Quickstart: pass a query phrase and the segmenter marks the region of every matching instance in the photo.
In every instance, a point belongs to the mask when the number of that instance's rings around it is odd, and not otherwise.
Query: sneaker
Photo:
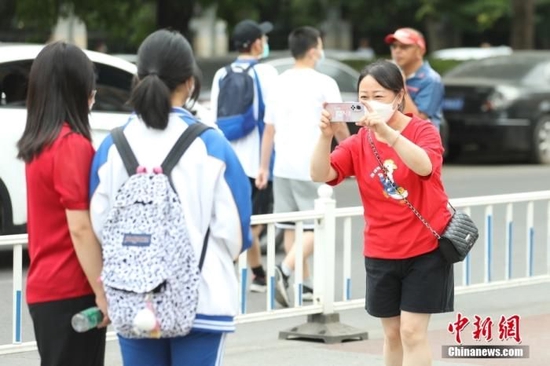
[[[289,297],[287,292],[288,286],[288,278],[284,274],[278,264],[275,268],[275,299],[278,303],[284,307],[289,307],[290,305]]]
[[[302,291],[303,289],[302,296],[302,301],[313,301],[314,299],[313,289],[305,285],[302,285]]]
[[[253,292],[263,293],[266,292],[267,288],[266,279],[265,277],[255,276],[254,275],[252,282],[250,286],[250,291]]]

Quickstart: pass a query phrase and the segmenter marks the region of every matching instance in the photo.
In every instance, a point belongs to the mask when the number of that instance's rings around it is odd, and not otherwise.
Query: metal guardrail
[[[363,207],[336,208],[336,202],[332,197],[333,189],[325,185],[318,190],[319,198],[315,201],[315,210],[280,214],[258,215],[252,217],[252,224],[267,224],[268,247],[266,260],[267,276],[266,311],[247,313],[247,293],[248,273],[246,253],[241,254],[238,263],[240,302],[240,314],[236,318],[237,323],[257,322],[301,315],[320,314],[329,315],[341,310],[364,307],[364,299],[351,299],[352,217],[363,216]],[[457,294],[541,283],[550,281],[550,191],[533,192],[464,198],[450,200],[454,207],[462,209],[470,213],[472,209],[482,207],[484,220],[483,225],[478,225],[484,234],[483,240],[476,247],[483,245],[483,281],[479,283],[472,283],[472,259],[470,254],[462,263],[456,264],[462,273],[462,285],[454,287]],[[275,262],[275,222],[296,222],[296,264],[293,290],[295,302],[293,307],[285,309],[276,309],[274,298],[275,278],[274,274]],[[12,344],[0,345],[0,354],[20,352],[36,349],[36,342],[22,342],[22,289],[23,277],[22,258],[23,250],[27,243],[27,234],[0,236],[0,249],[4,247],[13,248],[13,309]],[[314,268],[323,268],[323,271],[317,271],[314,278],[314,300],[313,305],[304,306],[301,298],[302,280],[302,250],[303,220],[315,220]],[[513,278],[514,229],[517,222],[514,218],[514,204],[525,204],[525,272],[523,276]],[[494,265],[494,205],[505,205],[505,231],[504,278],[498,281],[493,277]],[[546,201],[544,227],[539,231],[547,233],[544,241],[546,256],[546,267],[543,274],[534,275],[535,229],[534,202]],[[342,220],[343,279],[341,300],[335,301],[335,259],[337,218]],[[117,338],[113,332],[108,332],[108,340]]]

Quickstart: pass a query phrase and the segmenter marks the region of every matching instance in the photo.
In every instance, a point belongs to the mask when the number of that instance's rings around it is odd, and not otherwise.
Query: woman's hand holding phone
[[[324,103],[323,105],[323,109],[321,113],[321,117],[319,126],[321,130],[321,132],[324,137],[331,138],[334,136],[334,132],[331,123],[331,119],[332,117],[330,112],[326,108],[328,104],[329,103]]]
[[[360,121],[356,122],[357,126],[365,127],[373,131],[378,135],[385,139],[389,138],[391,133],[395,131],[381,118],[379,114],[374,111],[368,104],[368,101],[365,105],[367,111],[364,117]]]

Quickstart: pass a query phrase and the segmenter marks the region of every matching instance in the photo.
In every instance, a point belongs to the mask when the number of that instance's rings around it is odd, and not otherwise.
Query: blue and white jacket
[[[193,329],[216,332],[232,332],[235,328],[233,318],[238,312],[238,284],[233,260],[251,245],[250,221],[251,211],[251,190],[249,180],[229,143],[219,131],[212,129],[206,131],[192,143],[172,172],[172,180],[183,205],[191,241],[195,246],[196,256],[200,256],[204,236],[210,226],[210,232],[208,246],[202,271],[197,315]],[[118,190],[128,177],[111,135],[107,135],[97,151],[92,166],[90,188],[91,200],[90,209],[93,228],[101,242],[102,228]],[[167,128],[161,131],[149,128],[134,114],[124,128],[124,133],[140,165],[150,169],[159,166],[184,130],[197,121],[188,111],[173,107]]]

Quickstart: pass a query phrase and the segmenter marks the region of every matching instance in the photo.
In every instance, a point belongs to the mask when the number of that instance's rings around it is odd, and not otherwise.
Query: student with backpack
[[[132,92],[130,101],[135,111],[127,123],[107,136],[94,157],[91,180],[91,208],[93,228],[102,245],[104,262],[101,278],[112,315],[112,323],[118,335],[124,366],[159,366],[193,365],[208,366],[221,365],[226,334],[235,330],[234,317],[238,312],[238,283],[234,268],[234,259],[251,244],[250,227],[251,204],[247,178],[231,146],[219,132],[198,122],[188,110],[182,108],[188,99],[196,99],[200,88],[195,61],[190,44],[180,33],[160,29],[148,36],[138,50],[138,80]]]
[[[217,71],[214,77],[211,92],[211,108],[217,119],[217,124],[231,144],[237,155],[249,179],[252,191],[253,215],[271,213],[273,202],[273,195],[271,181],[266,185],[265,189],[259,189],[254,185],[260,164],[261,138],[265,126],[264,119],[265,109],[270,97],[270,91],[278,73],[273,66],[259,63],[260,59],[267,57],[269,53],[269,45],[267,41],[267,35],[272,29],[271,23],[267,22],[259,24],[251,20],[243,20],[235,26],[232,37],[235,47],[240,54],[234,62]],[[247,254],[248,265],[252,268],[253,276],[250,290],[256,292],[266,292],[266,274],[262,265],[259,237],[264,225],[252,226],[253,244]]]

